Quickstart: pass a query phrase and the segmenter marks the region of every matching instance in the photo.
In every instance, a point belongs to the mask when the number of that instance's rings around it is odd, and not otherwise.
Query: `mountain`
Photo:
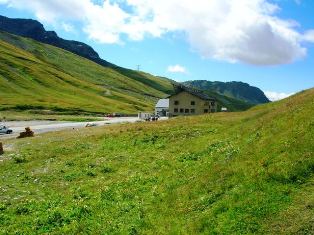
[[[157,99],[165,97],[173,92],[173,88],[172,83],[176,83],[164,77],[156,77],[146,73],[131,70],[118,67],[111,67],[99,65],[89,60],[59,48],[38,42],[34,40],[14,35],[0,31],[0,110],[28,110],[41,113],[45,112],[63,114],[92,113],[119,112],[131,114],[140,111],[152,111],[155,103]],[[254,105],[216,93],[207,91],[210,96],[215,98],[219,101],[219,105],[226,107],[231,111],[246,110]]]
[[[246,102],[250,104],[261,104],[270,102],[270,101],[265,95],[262,90],[256,87],[250,86],[249,84],[241,82],[216,82],[218,81],[213,82],[204,80],[196,80],[194,81],[190,81],[184,82],[185,85],[194,87],[199,89],[218,93],[225,96]]]
[[[35,77],[38,81],[42,79],[46,81],[47,77],[40,73],[27,74],[31,68],[37,68],[39,63],[30,64],[26,62],[27,60],[22,61],[17,66],[17,61],[23,57],[17,54],[26,54],[20,50],[24,50],[31,54],[26,56],[36,57],[36,59],[46,63],[57,71],[67,74],[71,74],[73,78],[78,80],[70,85],[76,86],[81,82],[93,82],[85,87],[97,85],[101,79],[102,90],[106,84],[110,83],[109,88],[119,87],[119,91],[123,96],[128,95],[139,97],[144,96],[133,108],[127,108],[124,112],[135,112],[138,110],[152,110],[155,100],[159,98],[164,97],[173,92],[172,81],[166,78],[153,76],[145,73],[120,67],[101,59],[96,51],[90,46],[80,42],[62,39],[53,31],[46,31],[41,23],[35,20],[25,19],[13,19],[0,16],[0,31],[5,31],[0,34],[0,39],[16,47],[12,52],[12,56],[18,58],[10,62],[3,55],[3,76],[16,76],[16,73],[12,73],[12,67],[16,66],[25,71],[18,76],[26,76]],[[245,110],[257,103],[262,103],[255,100],[248,102],[243,97],[248,89],[252,98],[252,87],[247,88],[242,82],[240,86],[228,86],[228,89],[206,89],[206,92],[212,97],[217,99],[220,106],[227,107],[229,111],[236,111]],[[27,108],[31,106],[44,109],[48,105],[51,109],[52,105],[45,104],[42,108],[41,102],[36,102],[39,100],[46,102],[44,98],[43,99],[38,95],[43,93],[38,91],[36,100],[29,99],[27,102],[31,104],[26,106]],[[102,106],[93,104],[94,108],[87,109],[93,112],[99,111],[100,112],[113,111],[118,112],[122,110],[113,104],[108,106],[95,109],[95,107]],[[83,105],[89,106],[87,102],[90,98],[85,98],[86,104],[71,101],[71,109],[75,109],[74,104],[78,105],[76,109],[88,111]],[[99,77],[101,75],[94,72],[100,68],[99,66],[95,70],[95,65],[91,66],[87,66],[88,62],[82,58],[94,62],[103,67],[102,71],[106,71]],[[204,89],[204,82],[200,85],[194,80],[192,85],[200,89]],[[69,109],[69,104],[63,103],[60,108],[57,101],[55,109],[67,107]],[[130,82],[122,85],[121,78],[127,78]],[[134,88],[132,83],[145,87],[142,89]],[[7,44],[2,46],[6,49],[6,55],[10,54]],[[80,60],[84,65],[80,68],[79,63],[73,64],[71,63]],[[25,107],[25,104],[17,102],[15,106],[19,106]],[[44,44],[52,45],[63,50],[45,46]],[[111,74],[114,74],[115,79],[107,75],[109,69]],[[29,40],[20,37],[16,37],[10,34],[29,38]],[[14,103],[15,99],[11,99],[10,108]],[[135,102],[126,100],[124,102],[133,104]],[[77,72],[84,68],[84,73]],[[73,95],[68,99],[75,100]],[[75,94],[86,94],[83,92],[78,92]],[[150,97],[150,101],[146,102],[147,97]],[[41,45],[34,41],[45,43]],[[115,100],[120,102],[124,99],[117,99]],[[232,87],[232,96],[229,91]],[[62,58],[67,58],[70,60],[66,61]],[[71,55],[65,51],[74,53]],[[107,97],[110,92],[106,91]],[[191,85],[188,81],[186,85]],[[6,100],[2,100],[3,105]],[[99,101],[99,104],[103,103],[103,101]],[[53,57],[54,54],[59,57]],[[21,101],[26,102],[23,98]],[[29,97],[28,93],[25,97]],[[82,74],[86,75],[83,78]],[[81,57],[74,57],[76,55]],[[49,82],[47,80],[47,87]],[[220,88],[224,86],[220,85]],[[55,83],[55,81],[50,82]]]
[[[100,113],[109,112],[136,113],[139,111],[152,111],[157,99],[167,96],[173,89],[170,80],[159,78],[146,73],[123,69],[123,73],[111,67],[104,67],[89,60],[62,49],[30,39],[14,35],[4,32],[0,32],[0,110],[43,110],[70,113]]]
[[[0,16],[0,31],[4,31],[13,34],[34,39],[34,40],[51,45],[58,47],[71,52],[78,55],[93,61],[101,65],[106,66],[116,66],[100,58],[97,52],[93,48],[88,45],[84,43],[70,40],[66,40],[61,38],[53,31],[46,31],[41,23],[35,20],[29,19],[13,19],[2,16]]]
[[[257,106],[245,112],[237,113],[224,113],[192,117],[181,117],[162,122],[150,123],[140,123],[127,125],[89,128],[45,134],[37,138],[5,141],[4,146],[6,153],[0,160],[0,219],[2,234],[69,234],[108,234],[314,234],[314,119],[314,88],[300,93],[281,101]]]
[[[150,87],[155,90],[147,93],[148,96],[162,97],[173,92],[172,81],[166,78],[161,77],[157,77],[144,73],[120,67],[101,59],[96,51],[91,47],[81,42],[62,39],[53,31],[46,31],[43,25],[36,20],[24,19],[13,19],[2,16],[0,16],[0,30],[12,34],[32,39],[42,43],[48,44],[65,50],[92,61],[102,66],[106,69],[110,68],[112,72],[115,71],[116,76],[126,77],[135,81],[135,83],[139,83],[147,87]],[[52,61],[47,55],[50,53],[45,53],[46,47],[40,50],[34,49],[36,43],[33,41],[11,36],[7,36],[10,34],[1,33],[0,38],[8,43],[12,44],[19,48],[27,51],[33,54],[38,59],[44,60],[57,66],[57,69],[62,68],[63,71],[74,69],[79,65],[72,66],[67,60],[65,63],[67,67],[58,62],[59,59],[55,58]],[[228,108],[228,110],[233,111],[245,110],[253,106],[254,102],[249,103],[239,97],[231,96],[227,92],[221,93],[216,90],[207,90],[207,94],[217,99],[220,105]],[[152,102],[149,102],[139,108],[152,107]],[[89,71],[89,76],[93,71],[86,67],[86,71]],[[61,51],[58,51],[59,58],[63,56]],[[100,110],[114,110],[119,111],[116,109],[109,108]],[[137,92],[142,94],[145,89]],[[117,82],[115,85],[120,86],[117,78]],[[162,93],[155,94],[156,90]],[[125,88],[129,93],[129,88]],[[36,74],[36,76],[41,76],[40,74]],[[202,86],[197,88],[203,89]],[[26,63],[25,66],[29,66]]]
[[[53,31],[46,31],[41,23],[35,20],[29,19],[12,19],[4,16],[0,16],[0,30],[8,33],[16,35],[33,39],[37,41],[57,47],[73,53],[87,59],[92,61],[102,66],[111,68],[121,75],[123,77],[127,77],[151,87],[158,90],[162,90],[163,92],[170,93],[172,92],[172,88],[168,87],[165,91],[163,86],[159,84],[160,79],[158,77],[154,77],[154,79],[147,79],[148,74],[147,74],[118,66],[100,58],[98,54],[93,48],[88,45],[81,42],[74,41],[70,40],[66,40],[61,38]],[[154,76],[148,75],[152,78]]]
[[[113,64],[105,60],[101,59],[96,51],[90,46],[84,43],[76,41],[62,39],[53,31],[46,31],[41,23],[35,20],[29,19],[14,19],[0,16],[0,31],[3,31],[20,36],[30,38],[40,42],[58,47],[90,60],[96,63],[105,67],[110,67],[115,70],[123,76],[127,76],[135,80],[145,83],[149,86],[154,86],[159,84],[152,83],[148,80],[142,74],[137,71],[132,70],[121,67]],[[158,89],[163,89],[160,87],[155,87]]]
[[[61,38],[53,31],[46,31],[41,23],[35,20],[29,19],[14,19],[0,16],[0,31],[6,32],[20,36],[30,38],[43,43],[55,46],[90,60],[96,63],[105,67],[110,67],[119,73],[123,76],[126,76],[142,83],[144,83],[148,86],[155,86],[156,89],[164,89],[155,83],[153,83],[148,79],[140,72],[124,68],[113,64],[107,61],[100,58],[98,54],[93,48],[86,44],[78,41],[66,40]]]

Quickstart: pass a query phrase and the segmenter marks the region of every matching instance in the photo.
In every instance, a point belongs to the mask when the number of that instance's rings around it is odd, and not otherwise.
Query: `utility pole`
[[[137,71],[141,71],[140,70],[141,65],[137,65]]]

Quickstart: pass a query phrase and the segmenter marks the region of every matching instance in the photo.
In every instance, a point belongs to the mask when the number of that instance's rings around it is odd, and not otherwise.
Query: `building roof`
[[[160,99],[157,103],[155,107],[158,108],[169,108],[169,99]]]
[[[181,85],[176,85],[175,90],[175,94],[172,95],[167,98],[169,98],[182,92],[187,92],[203,100],[207,100],[216,101],[216,99],[214,98],[209,97],[209,96],[200,90],[188,87],[185,86],[180,84]]]

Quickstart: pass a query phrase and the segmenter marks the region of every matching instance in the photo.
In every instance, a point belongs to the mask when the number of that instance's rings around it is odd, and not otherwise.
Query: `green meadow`
[[[135,114],[139,111],[152,111],[157,100],[167,96],[173,89],[170,80],[153,76],[143,72],[134,71],[118,67],[114,68],[106,68],[88,60],[58,48],[28,39],[1,32],[0,33],[0,112],[5,111],[20,112],[31,111],[36,113],[49,115],[53,114],[68,115],[75,115],[98,114],[117,112],[128,114]]]
[[[314,234],[314,89],[305,91],[279,102],[258,106],[245,112],[215,114],[193,117],[182,117],[160,122],[116,125],[105,127],[98,127],[44,134],[28,139],[4,141],[5,155],[0,158],[0,234]]]

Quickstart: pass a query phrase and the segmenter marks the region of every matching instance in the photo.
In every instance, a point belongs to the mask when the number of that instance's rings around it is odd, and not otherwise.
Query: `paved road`
[[[85,127],[88,123],[91,124],[95,124],[98,126],[114,124],[125,123],[133,123],[138,121],[140,120],[136,117],[123,117],[119,118],[109,118],[103,121],[87,122],[68,122],[46,121],[22,121],[6,122],[5,125],[9,127],[9,128],[13,130],[13,134],[7,135],[0,135],[0,139],[17,137],[20,132],[25,131],[25,127],[30,127],[35,133],[42,133],[56,131],[60,130],[77,128],[81,128]]]

